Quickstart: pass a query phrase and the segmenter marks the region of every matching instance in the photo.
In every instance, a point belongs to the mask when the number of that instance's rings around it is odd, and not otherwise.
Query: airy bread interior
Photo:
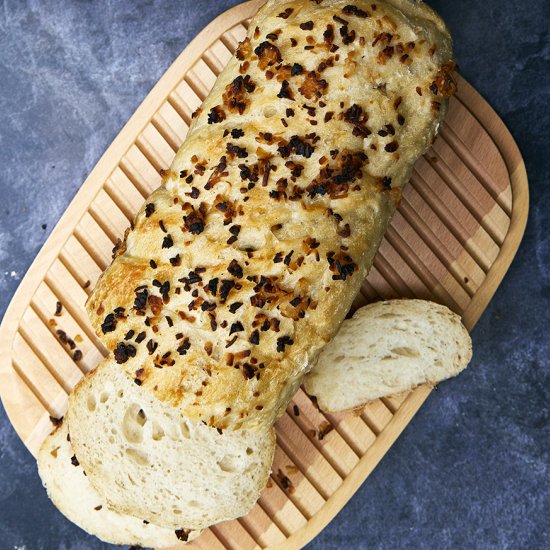
[[[323,350],[316,365],[304,380],[304,387],[309,394],[315,396],[321,409],[330,412],[342,411],[355,408],[377,398],[411,389],[426,382],[434,384],[456,375],[466,367],[472,356],[471,339],[459,316],[444,306],[426,300],[391,300],[371,304],[359,309],[351,319],[344,321],[338,334]]]
[[[107,360],[82,380],[69,398],[69,430],[75,454],[85,470],[91,483],[115,510],[137,516],[165,527],[176,529],[182,527],[200,529],[218,522],[244,515],[252,508],[266,484],[269,475],[275,444],[274,429],[256,432],[242,430],[225,432],[185,418],[180,411],[161,402],[144,389],[136,385],[114,362]]]
[[[71,521],[86,531],[112,544],[126,544],[160,548],[173,546],[186,539],[190,541],[197,537],[200,532],[181,528],[177,530],[160,527],[141,518],[117,512],[113,510],[91,484],[84,470],[76,458],[70,441],[66,416],[62,424],[57,426],[56,430],[46,438],[40,449],[38,457],[38,471],[50,498],[61,512]]]

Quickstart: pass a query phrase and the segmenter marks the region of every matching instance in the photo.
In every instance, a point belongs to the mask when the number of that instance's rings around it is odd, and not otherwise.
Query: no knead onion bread
[[[180,532],[182,528],[200,529],[218,522],[244,515],[253,507],[268,480],[275,446],[275,436],[273,428],[253,432],[245,430],[221,431],[194,420],[183,417],[180,411],[160,401],[144,389],[138,386],[113,362],[107,360],[80,382],[69,398],[69,431],[74,451],[90,482],[114,509]]]
[[[144,546],[167,547],[174,546],[184,540],[193,540],[201,532],[184,529],[175,530],[159,527],[140,518],[116,512],[108,506],[104,498],[94,489],[75,455],[70,441],[67,424],[68,414],[62,423],[46,439],[42,445],[38,457],[38,468],[42,480],[52,501],[65,516],[83,529],[107,542],[114,544],[127,544]]]
[[[365,276],[417,158],[431,145],[446,110],[446,98],[453,93],[451,38],[442,20],[422,2],[405,0],[370,1],[269,1],[252,20],[246,37],[196,114],[186,139],[165,175],[163,185],[146,200],[110,265],[98,283],[87,305],[93,326],[118,363],[135,382],[189,417],[223,429],[269,427],[284,409],[323,346],[334,336]]]
[[[424,300],[390,300],[371,304],[361,308],[350,319],[343,322],[339,332],[320,354],[317,364],[304,378],[304,387],[309,394],[315,396],[321,409],[328,412],[335,412],[355,408],[377,398],[408,390],[424,383],[436,383],[456,375],[467,367],[472,355],[471,339],[459,316],[444,306]]]
[[[364,1],[306,0],[289,2],[269,0],[250,24],[249,33],[195,115],[188,134],[159,188],[145,202],[86,305],[93,326],[110,353],[96,369],[86,375],[69,397],[69,416],[45,442],[39,455],[39,470],[50,497],[65,515],[90,532],[109,542],[164,546],[193,537],[204,527],[248,513],[268,480],[275,446],[274,423],[321,352],[340,327],[367,272],[417,158],[429,148],[446,111],[447,99],[455,90],[450,36],[442,20],[422,2],[407,0]]]

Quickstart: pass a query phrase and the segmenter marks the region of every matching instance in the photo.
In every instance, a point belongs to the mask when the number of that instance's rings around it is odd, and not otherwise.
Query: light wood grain
[[[33,455],[52,426],[48,416],[61,416],[65,412],[68,393],[83,374],[95,366],[106,352],[88,324],[83,305],[101,272],[110,261],[112,246],[122,235],[145,197],[160,184],[159,170],[167,168],[186,134],[194,110],[198,107],[246,31],[249,20],[263,0],[255,0],[236,7],[218,17],[194,39],[155,86],[92,171],[32,265],[9,306],[0,329],[0,391],[4,407],[18,433]],[[421,297],[441,302],[461,314],[465,325],[471,330],[487,305],[511,263],[523,234],[528,213],[528,188],[524,164],[515,142],[497,115],[469,84],[460,78],[458,95],[451,100],[449,114],[434,147],[416,164],[412,180],[353,308],[383,297]],[[411,392],[372,402],[360,411],[330,415],[322,414],[301,389],[277,425],[278,446],[270,482],[252,513],[237,521],[223,523],[206,531],[189,548],[300,548],[309,541],[335,516],[367,477],[427,397],[431,389],[423,386]],[[60,340],[60,329],[74,342],[74,349]],[[58,300],[63,307],[60,317],[54,314]],[[82,359],[74,360],[75,349],[82,351]]]

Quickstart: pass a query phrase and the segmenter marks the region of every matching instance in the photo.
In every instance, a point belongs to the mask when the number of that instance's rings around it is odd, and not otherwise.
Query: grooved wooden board
[[[0,392],[7,414],[24,443],[34,455],[52,426],[48,416],[62,417],[67,406],[67,395],[82,375],[96,365],[106,352],[88,323],[83,305],[101,271],[109,264],[114,243],[120,238],[145,197],[160,184],[159,170],[168,167],[188,129],[192,112],[198,107],[246,31],[247,22],[263,1],[255,0],[233,8],[210,23],[182,53],[143,102],[89,176],[32,265],[8,309],[0,330]],[[432,149],[416,165],[411,181],[354,308],[380,297],[420,297],[442,302],[461,314],[466,327],[472,328],[489,302],[511,262],[524,232],[528,208],[528,185],[522,158],[509,132],[491,108],[464,79],[459,79],[459,93],[451,100],[449,114]],[[277,447],[272,478],[253,511],[242,519],[220,524],[204,532],[190,547],[207,549],[300,548],[315,536],[336,514],[360,486],[430,393],[425,385],[412,392],[371,402],[360,413],[331,415],[320,413],[302,390],[277,424]],[[59,331],[64,332],[83,356],[75,362],[70,342],[62,343]],[[64,306],[61,316],[54,316],[58,300]]]

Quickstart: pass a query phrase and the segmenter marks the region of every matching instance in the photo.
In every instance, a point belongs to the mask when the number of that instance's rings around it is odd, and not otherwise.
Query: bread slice
[[[84,468],[92,484],[115,510],[136,516],[165,527],[175,529],[184,526],[193,529],[200,529],[215,523],[245,515],[254,505],[267,482],[274,452],[275,438],[273,429],[257,432],[243,430],[223,432],[199,422],[186,419],[179,410],[160,401],[138,385],[113,361],[108,359],[81,381],[69,398],[70,421],[69,431],[76,456]]]
[[[406,300],[402,299],[374,303],[359,309],[351,319],[344,321],[337,335],[323,350],[316,365],[305,378],[304,385],[307,392],[315,396],[321,409],[328,412],[333,412],[356,408],[376,398],[408,390],[426,382],[436,383],[456,375],[466,367],[472,356],[471,339],[459,316],[444,306],[424,300]]]
[[[128,544],[159,548],[173,546],[185,540],[191,540],[199,535],[199,531],[177,530],[159,527],[140,518],[116,512],[109,507],[101,496],[91,485],[82,467],[75,458],[73,449],[69,439],[66,419],[43,443],[38,456],[38,467],[41,478],[50,498],[61,512],[71,521],[89,533],[107,542],[114,544]]]

